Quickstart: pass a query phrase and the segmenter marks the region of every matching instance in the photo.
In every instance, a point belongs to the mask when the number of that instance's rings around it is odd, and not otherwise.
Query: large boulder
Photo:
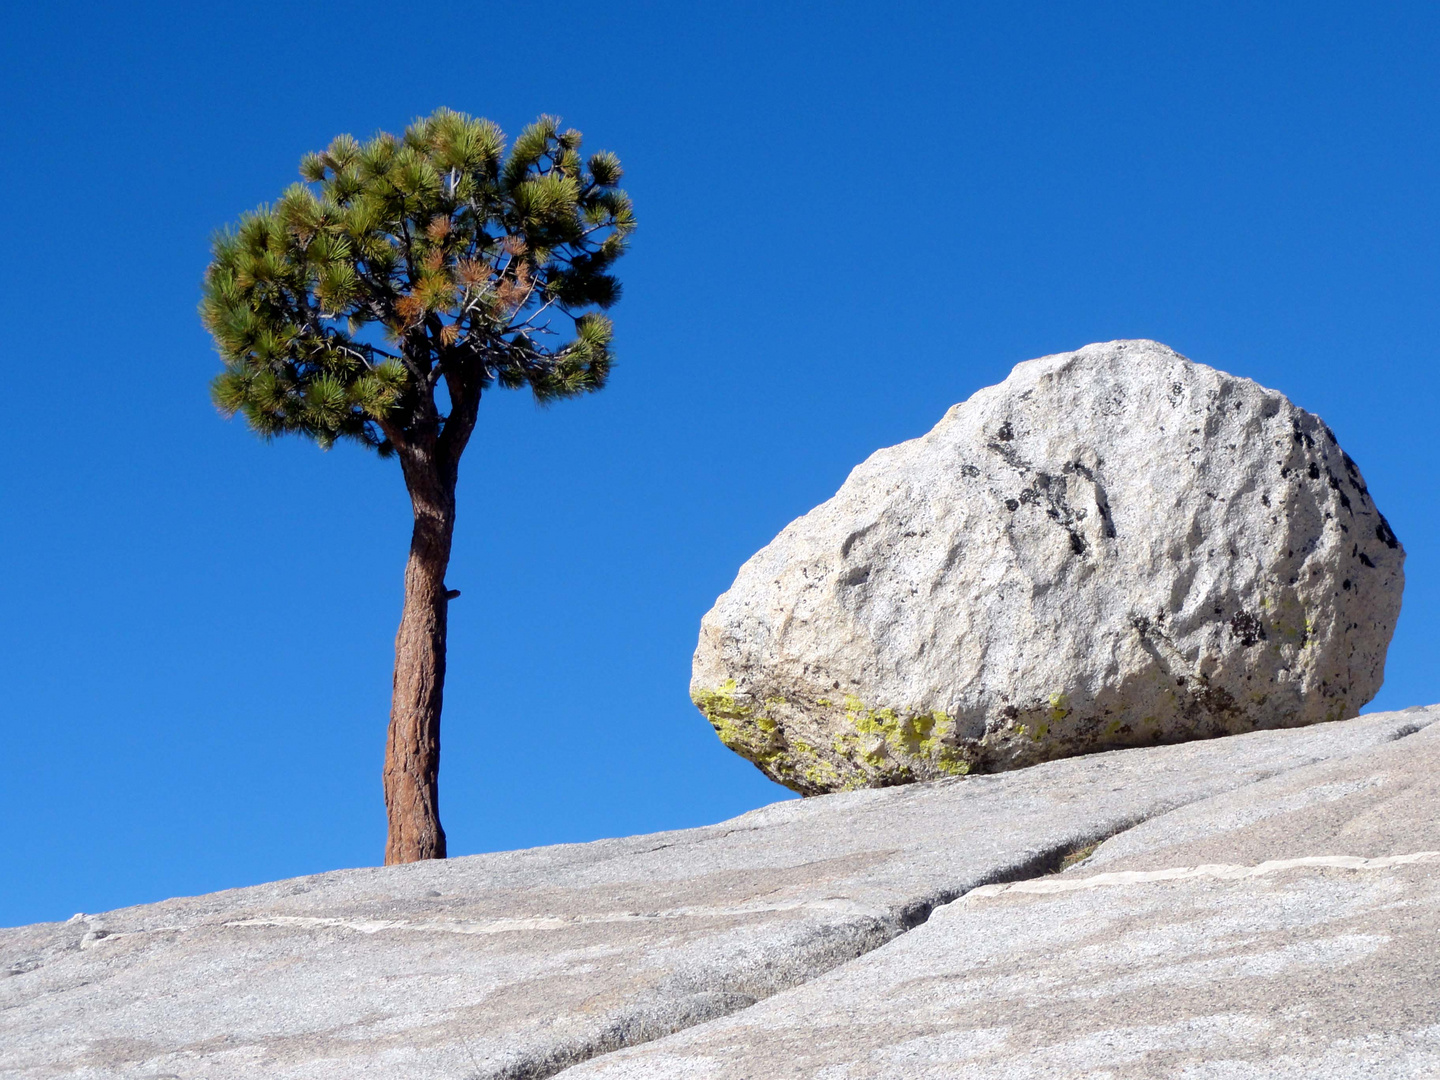
[[[793,522],[742,567],[735,582],[704,618],[693,667],[692,698],[727,745],[790,788],[809,794],[1012,768],[1077,753],[1350,718],[1377,692],[1402,599],[1404,551],[1329,427],[1276,392],[1190,360],[1153,341],[1115,341],[1017,364],[1009,378],[954,406],[926,436],[877,452],[855,469],[835,497]]]

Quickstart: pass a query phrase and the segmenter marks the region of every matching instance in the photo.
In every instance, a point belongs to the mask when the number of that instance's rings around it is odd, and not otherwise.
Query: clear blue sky
[[[1440,623],[1440,454],[1436,443],[1440,9],[1430,4],[488,4],[72,4],[11,8],[0,45],[0,192],[8,257],[0,263],[6,439],[0,466],[0,926],[378,861],[383,843],[380,767],[409,514],[397,468],[357,449],[262,443],[212,410],[206,384],[218,364],[194,313],[211,232],[291,183],[300,156],[341,131],[364,135],[444,105],[490,117],[511,132],[548,110],[622,156],[641,222],[616,315],[620,363],[605,393],[543,412],[517,394],[488,398],[462,477],[441,794],[453,854],[708,823],[789,794],[721,747],[686,697],[698,621],[747,556],[834,489],[873,449],[913,436],[1020,360],[1115,337],[1154,337],[1199,360],[1274,386],[1326,419],[1359,465],[1410,554],[1404,609],[1377,709],[1440,700],[1434,636]]]

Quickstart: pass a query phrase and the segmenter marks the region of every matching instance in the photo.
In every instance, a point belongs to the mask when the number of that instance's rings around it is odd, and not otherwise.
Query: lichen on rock
[[[956,406],[924,437],[879,451],[856,468],[836,496],[796,521],[750,560],[704,620],[693,667],[692,698],[725,743],[778,781],[807,794],[1009,768],[1094,750],[1205,737],[1354,716],[1379,687],[1403,587],[1403,550],[1352,461],[1323,422],[1271,390],[1191,361],[1154,342],[1121,340],[1019,364],[1007,380]]]

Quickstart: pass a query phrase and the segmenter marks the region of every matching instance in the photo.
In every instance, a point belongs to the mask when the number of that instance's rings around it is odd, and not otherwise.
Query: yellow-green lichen
[[[767,698],[763,707],[757,708],[742,701],[735,680],[731,679],[715,689],[702,689],[692,694],[692,700],[710,723],[725,746],[751,761],[773,778],[803,793],[811,794],[832,788],[838,776],[833,765],[817,760],[812,746],[800,740],[787,740],[779,719],[769,713],[768,709],[786,704],[785,699],[778,697]]]
[[[692,694],[692,701],[711,724],[724,745],[743,754],[748,740],[740,726],[752,717],[754,709],[737,703],[735,696],[737,685],[734,679],[729,679],[716,690],[701,689]]]
[[[881,779],[891,783],[913,778],[915,768],[927,765],[946,775],[964,775],[970,771],[970,762],[944,740],[954,731],[954,718],[939,710],[898,711],[892,707],[869,708],[853,694],[844,697],[845,717],[856,734],[837,735],[832,746],[836,752],[882,772]]]
[[[947,750],[942,752],[933,759],[933,763],[940,771],[952,776],[965,776],[971,771],[971,763],[967,760],[952,751]]]
[[[816,758],[813,765],[808,766],[804,771],[804,777],[815,788],[821,790],[832,788],[837,782],[839,775],[834,765],[823,759]]]
[[[809,709],[793,696],[770,695],[758,701],[740,691],[732,678],[716,688],[695,691],[692,699],[726,746],[755,763],[771,777],[805,794],[906,782],[924,776],[964,776],[973,767],[965,752],[953,743],[954,718],[940,710],[907,710],[886,706],[872,709],[854,694],[844,694],[838,707],[832,699],[816,697]],[[846,723],[821,749],[786,732],[796,711],[803,717],[810,709],[821,710]]]

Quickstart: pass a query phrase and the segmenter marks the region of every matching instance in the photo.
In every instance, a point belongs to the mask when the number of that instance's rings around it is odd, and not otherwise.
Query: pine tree
[[[624,252],[635,221],[617,157],[606,152],[581,160],[581,134],[544,115],[508,146],[500,128],[486,120],[444,109],[414,122],[400,138],[383,132],[363,144],[344,134],[300,163],[301,182],[215,237],[200,312],[225,365],[212,384],[213,401],[226,416],[240,413],[261,438],[298,434],[327,447],[346,438],[398,459],[415,515],[396,654],[384,777],[388,824],[386,864],[446,857],[446,841],[438,813],[438,771],[448,603],[459,594],[444,584],[454,530],[458,465],[476,423],[481,398],[490,388],[529,389],[540,403],[600,390],[611,367],[612,324],[603,314],[621,295],[611,264]]]

